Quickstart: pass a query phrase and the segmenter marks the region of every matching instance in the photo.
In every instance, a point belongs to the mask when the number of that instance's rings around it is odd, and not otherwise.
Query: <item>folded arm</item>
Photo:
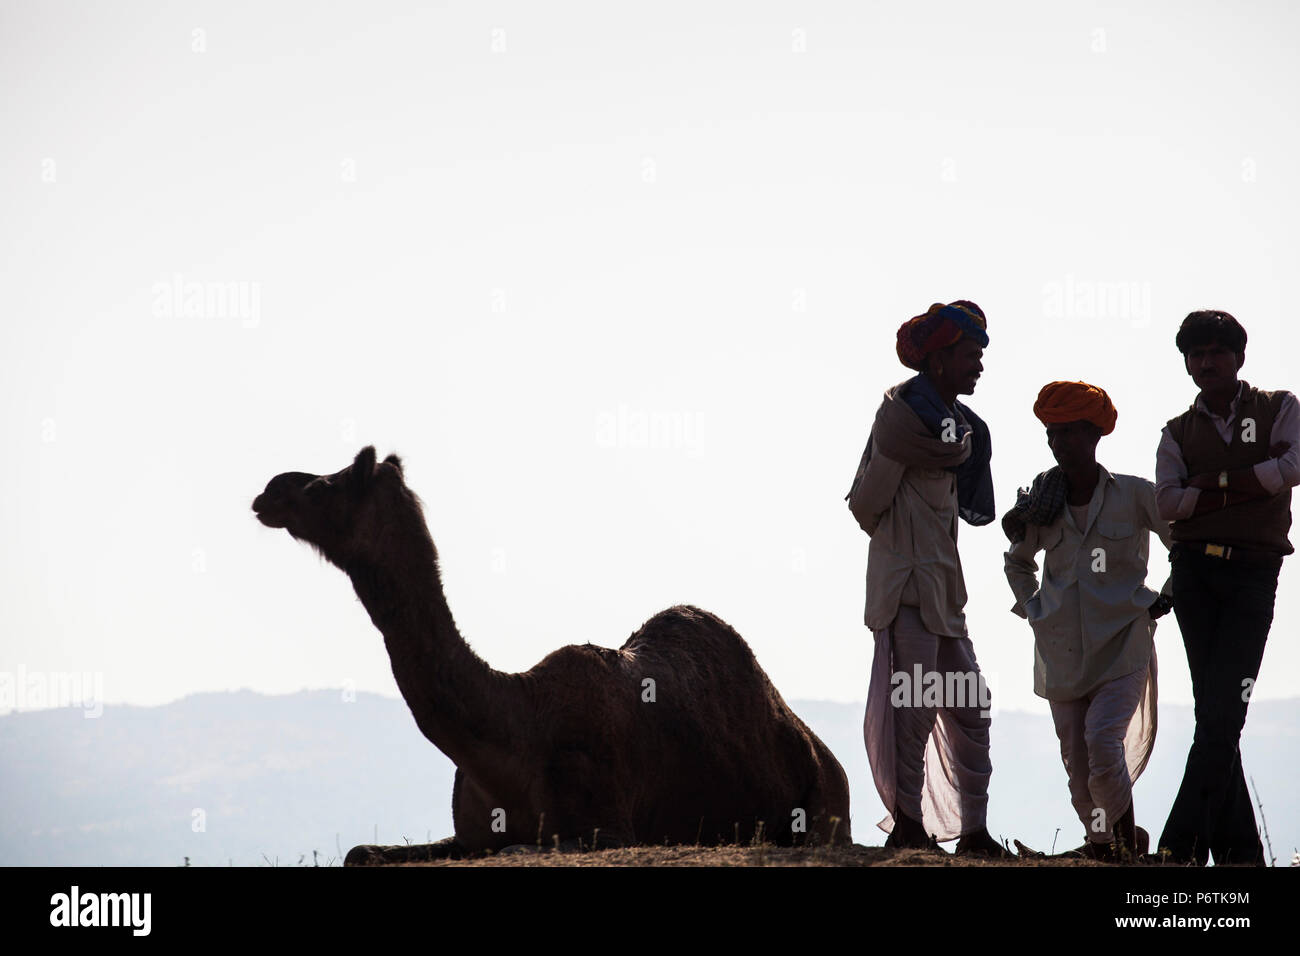
[[[1183,487],[1188,476],[1186,464],[1179,446],[1166,426],[1162,431],[1157,453],[1155,495],[1159,517],[1168,521],[1190,518],[1199,504],[1200,490],[1194,487]]]
[[[1269,438],[1270,444],[1269,459],[1254,466],[1254,476],[1266,495],[1277,495],[1287,488],[1300,485],[1300,403],[1294,394],[1287,392],[1275,418]],[[1229,475],[1229,486],[1233,488],[1231,475]]]
[[[1212,493],[1208,495],[1200,495],[1194,513],[1199,514],[1258,497],[1270,497],[1300,483],[1300,408],[1294,395],[1288,392],[1283,399],[1269,436],[1268,458],[1254,465],[1227,471],[1227,488],[1220,487],[1220,472],[1209,472],[1187,477],[1184,483],[1187,488]],[[1224,490],[1229,494],[1225,504]]]

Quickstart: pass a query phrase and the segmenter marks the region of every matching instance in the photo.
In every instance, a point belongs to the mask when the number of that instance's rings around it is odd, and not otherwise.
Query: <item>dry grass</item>
[[[707,847],[680,846],[662,847],[647,846],[586,852],[567,852],[524,850],[469,860],[449,860],[424,863],[402,864],[410,866],[531,867],[748,867],[754,866],[831,867],[988,867],[992,866],[1047,867],[1107,866],[1093,861],[1056,859],[1017,859],[994,861],[976,857],[956,857],[949,853],[926,850],[896,850],[855,844],[850,847],[824,848],[785,848],[768,845]]]

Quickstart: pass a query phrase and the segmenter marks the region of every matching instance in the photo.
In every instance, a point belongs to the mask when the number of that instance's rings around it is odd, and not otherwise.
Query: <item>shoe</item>
[[[996,859],[1011,859],[1015,856],[1005,847],[992,838],[984,826],[969,834],[963,835],[959,840],[953,855],[960,856],[981,856]]]
[[[1135,827],[1134,845],[1135,849],[1118,842],[1103,843],[1089,841],[1074,849],[1057,855],[1061,857],[1080,858],[1110,863],[1142,863],[1149,862],[1148,856],[1150,837],[1143,827]]]
[[[885,848],[900,849],[920,849],[941,850],[937,841],[933,836],[926,834],[923,825],[896,809],[893,815],[895,824],[884,844]]]
[[[1117,857],[1113,844],[1088,841],[1078,847],[1055,855],[1062,858],[1086,859],[1101,862],[1117,862]]]

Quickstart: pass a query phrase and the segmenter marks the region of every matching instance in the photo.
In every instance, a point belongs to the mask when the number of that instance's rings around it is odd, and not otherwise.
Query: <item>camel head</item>
[[[395,453],[377,464],[374,446],[363,447],[349,466],[329,476],[290,471],[273,477],[251,506],[259,521],[270,528],[285,528],[293,538],[312,544],[328,561],[344,569],[360,560],[376,557],[382,547],[392,547],[394,532],[410,524],[414,508],[418,527],[424,528],[418,498],[405,486],[401,461]]]

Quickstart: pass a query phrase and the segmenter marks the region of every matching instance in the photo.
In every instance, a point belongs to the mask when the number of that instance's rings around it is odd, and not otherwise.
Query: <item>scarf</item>
[[[990,523],[996,517],[990,466],[992,441],[986,424],[966,406],[958,401],[955,411],[946,405],[926,375],[920,374],[887,391],[878,412],[863,456],[846,500],[852,495],[863,475],[874,449],[908,466],[942,468],[954,472],[957,484],[959,514],[966,522],[976,526]]]
[[[1060,466],[1056,466],[1036,476],[1031,487],[1019,489],[1015,506],[1002,517],[1002,528],[1013,545],[1025,539],[1028,524],[1045,525],[1053,523],[1062,513],[1066,500],[1067,491],[1065,475]]]

